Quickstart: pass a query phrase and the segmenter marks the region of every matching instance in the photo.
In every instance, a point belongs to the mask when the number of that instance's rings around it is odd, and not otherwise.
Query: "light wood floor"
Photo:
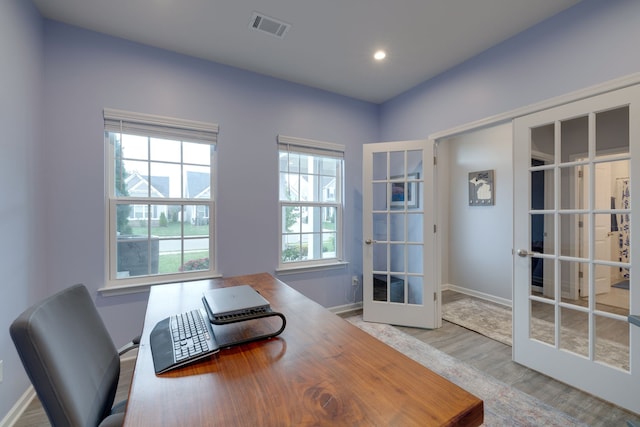
[[[527,368],[512,361],[512,347],[493,340],[449,322],[443,321],[443,327],[435,330],[428,330],[413,328],[397,327],[401,330],[460,360],[469,364],[503,382],[533,396],[591,426],[625,426],[628,420],[640,425],[640,415],[631,413],[588,394]],[[443,303],[469,297],[452,291],[443,291],[442,295]]]
[[[634,414],[517,364],[512,361],[511,347],[498,342],[454,324],[444,321],[442,328],[434,330],[400,327],[399,329],[456,358],[471,365],[505,383],[535,397],[591,426],[625,426],[628,420],[640,425],[640,415]],[[14,427],[46,427],[50,426],[38,400],[34,399]],[[123,361],[119,386],[116,401],[125,399],[128,393],[134,363],[132,359]],[[453,301],[467,296],[451,291],[442,292],[443,302]]]

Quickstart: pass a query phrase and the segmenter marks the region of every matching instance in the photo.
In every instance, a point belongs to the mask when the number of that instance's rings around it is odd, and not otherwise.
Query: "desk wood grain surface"
[[[453,425],[476,426],[483,422],[483,402],[469,393],[347,322],[267,273],[253,275],[153,286],[150,293],[143,332],[131,386],[125,422],[125,426],[340,426],[420,426]],[[173,314],[200,307],[203,290],[241,284],[251,285],[270,301],[272,308],[286,315],[287,325],[283,333],[276,338],[224,349],[211,357],[160,375],[155,375],[149,342],[149,334],[157,322]]]

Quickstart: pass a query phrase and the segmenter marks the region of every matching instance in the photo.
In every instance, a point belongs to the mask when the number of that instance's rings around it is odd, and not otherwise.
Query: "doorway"
[[[508,122],[481,129],[473,130],[437,140],[438,166],[437,170],[439,187],[437,202],[441,245],[441,267],[443,288],[485,299],[505,305],[510,305],[512,297],[512,248],[513,210],[512,123]],[[494,203],[490,205],[474,205],[469,198],[469,174],[492,169],[494,177]]]
[[[466,243],[456,246],[456,232],[460,227],[463,237],[467,230],[454,217],[460,212],[470,212],[454,195],[461,187],[454,182],[444,185],[452,199],[438,201],[441,205],[439,225],[454,231],[442,239],[442,287],[508,305],[513,301],[515,318],[522,313],[553,322],[550,343],[535,336],[537,320],[519,320],[514,329],[514,337],[536,343],[540,351],[520,346],[520,354],[513,359],[567,383],[566,374],[579,381],[573,386],[586,390],[592,385],[601,389],[589,392],[637,412],[640,379],[630,380],[629,367],[640,363],[632,360],[640,355],[640,327],[631,326],[626,316],[640,311],[640,294],[633,292],[633,275],[631,267],[634,263],[633,239],[630,233],[631,205],[612,204],[596,208],[590,206],[585,211],[565,206],[577,191],[569,192],[568,176],[575,174],[578,164],[559,160],[565,154],[577,155],[580,151],[560,151],[558,141],[567,140],[568,134],[562,135],[562,125],[556,127],[557,117],[551,117],[539,124],[508,135],[509,146],[496,149],[495,154],[509,153],[508,169],[512,172],[510,182],[515,185],[510,194],[518,196],[518,203],[510,199],[513,222],[504,226],[503,230],[514,230],[511,253],[513,299],[485,291],[489,287],[467,286],[471,282],[482,283],[482,277],[459,281],[461,269],[451,268],[452,265],[472,265],[454,261],[468,254],[482,260],[487,251],[481,253]],[[438,143],[439,162],[449,144],[442,143],[470,134],[467,152],[458,156],[452,153],[447,164],[451,169],[464,168],[483,155],[480,141],[473,141],[475,133],[508,121],[510,125],[543,111],[551,111],[564,106],[605,96],[615,97],[628,89],[632,99],[617,105],[600,106],[588,112],[583,129],[585,146],[597,155],[586,163],[596,164],[611,161],[601,156],[612,155],[629,160],[629,175],[616,177],[617,191],[631,193],[633,170],[640,170],[638,155],[632,155],[640,145],[640,119],[637,106],[640,78],[616,80],[478,122],[472,123],[432,135]],[[590,230],[585,236],[595,243],[592,215],[611,215],[610,229],[615,233],[618,221],[624,221],[628,230],[622,238],[623,250],[610,253],[624,255],[609,259],[595,259],[592,242],[588,259],[581,259],[572,243],[579,232],[570,224],[579,224],[578,216],[586,214],[588,222],[582,224]],[[611,284],[628,287],[629,309],[621,313],[595,292],[595,266],[615,267],[625,279]],[[606,378],[602,373],[612,374],[611,363],[603,360],[601,343],[612,337],[610,324],[618,325],[625,332],[619,335],[622,347],[627,349],[627,366],[619,378]],[[586,350],[575,354],[558,344],[559,339],[566,341],[566,333],[559,329],[563,320],[568,323],[572,313],[582,327],[581,336],[587,340]],[[578,289],[578,280],[568,272],[577,271],[572,263],[585,263],[591,277],[585,304],[575,302],[582,298],[568,298],[564,291]],[[553,208],[533,209],[531,204],[531,175],[543,171],[545,200],[553,201]],[[544,224],[543,239],[542,252],[532,251],[531,223]],[[532,286],[532,259],[541,267],[538,279],[543,289]],[[615,109],[626,106],[629,113],[627,124],[622,125],[611,118],[625,116]],[[532,147],[528,138],[539,132],[547,135],[546,148],[540,136]],[[549,363],[552,354],[567,356],[566,363]],[[564,123],[584,115],[584,111],[577,111],[559,121]],[[618,381],[635,391],[627,393],[614,389]],[[627,146],[632,148],[625,153],[618,148],[625,141],[635,141]],[[541,154],[549,163],[530,163]],[[596,185],[590,185],[590,198],[594,199]],[[523,353],[533,364],[518,359]],[[523,148],[526,154],[513,152],[509,150]],[[469,214],[466,223],[473,224],[475,219]],[[589,179],[592,184],[597,178],[594,172]],[[491,244],[502,248],[494,237]],[[461,173],[452,171],[449,175],[453,178]],[[615,362],[613,372],[622,364]],[[526,215],[522,207],[523,200],[526,205]],[[489,227],[494,233],[500,227]],[[636,368],[632,375],[640,374]],[[499,272],[499,267],[491,271]]]

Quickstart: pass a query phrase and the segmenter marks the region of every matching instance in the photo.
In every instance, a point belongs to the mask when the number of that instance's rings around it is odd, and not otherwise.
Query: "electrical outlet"
[[[359,283],[359,279],[358,276],[354,276],[356,275],[352,276],[352,286],[357,287]]]

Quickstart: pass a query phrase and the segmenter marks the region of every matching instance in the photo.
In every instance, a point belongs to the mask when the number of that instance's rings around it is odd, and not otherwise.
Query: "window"
[[[215,211],[214,192],[214,166],[217,125],[115,110],[104,109],[104,118],[107,167],[107,220],[108,246],[107,286],[136,285],[209,277],[216,270],[214,240],[215,223],[212,215]]]
[[[280,135],[278,139],[279,151],[279,184],[280,230],[279,269],[308,267],[342,263],[342,206],[344,146],[338,144],[288,137]]]

